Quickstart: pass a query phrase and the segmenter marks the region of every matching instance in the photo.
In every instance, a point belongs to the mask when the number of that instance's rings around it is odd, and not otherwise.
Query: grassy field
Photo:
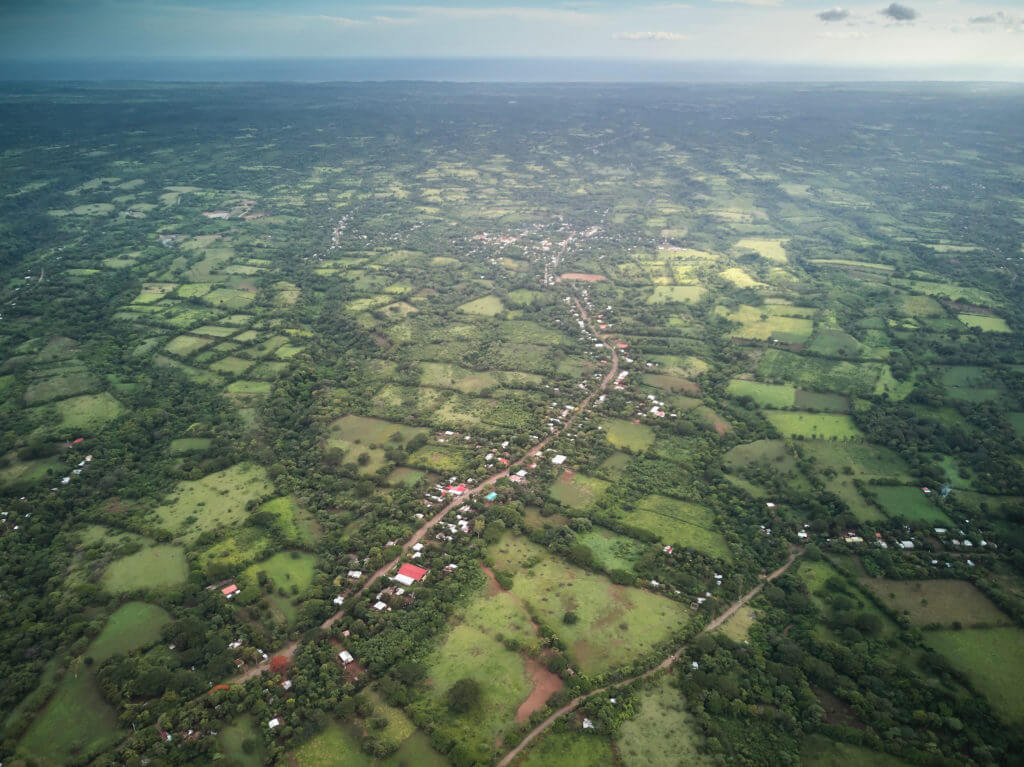
[[[197,452],[204,452],[208,450],[212,444],[212,440],[208,438],[179,438],[172,441],[170,447],[171,454],[183,454]]]
[[[811,734],[805,737],[801,746],[800,759],[802,767],[834,767],[839,764],[848,767],[905,767],[908,763],[888,754],[873,751],[863,747],[831,740],[821,735]]]
[[[730,559],[729,550],[722,535],[713,529],[713,518],[710,511],[699,505],[659,495],[650,495],[639,502],[634,510],[622,516],[623,521],[632,526],[646,530],[658,536],[662,542],[696,549],[726,559]]]
[[[360,456],[365,454],[368,458],[360,467],[360,471],[365,474],[372,474],[387,464],[385,451],[392,447],[402,447],[419,434],[428,433],[424,428],[407,426],[376,418],[353,415],[347,415],[330,423],[327,442],[328,446],[339,448],[344,451],[344,461],[349,462],[357,462]]]
[[[261,735],[256,728],[256,724],[252,716],[244,714],[237,718],[230,724],[221,729],[218,738],[222,750],[231,762],[239,767],[260,767],[263,763],[265,749]],[[247,740],[251,740],[255,747],[250,754],[246,754],[242,744]]]
[[[979,625],[998,626],[1011,624],[1010,619],[976,587],[967,581],[950,580],[897,581],[888,579],[865,578],[860,581],[887,605],[898,612],[906,615],[915,625],[922,626],[937,624],[947,628],[956,622],[967,628]]]
[[[67,672],[50,701],[41,714],[37,715],[18,747],[18,753],[31,758],[41,767],[59,767],[108,746],[119,738],[116,713],[101,697],[92,673],[77,659]]]
[[[515,763],[517,767],[563,767],[563,765],[586,765],[595,767],[614,764],[614,756],[607,738],[590,733],[559,732],[549,732],[529,748],[520,760]]]
[[[634,452],[642,452],[652,445],[654,441],[654,432],[650,427],[644,424],[635,424],[630,421],[619,419],[609,419],[601,422],[610,443],[618,449],[624,449]]]
[[[143,589],[158,588],[177,585],[185,582],[188,574],[188,567],[184,551],[181,547],[169,545],[156,545],[142,550],[112,562],[103,574],[101,582],[104,588],[109,591],[121,593]]]
[[[832,439],[846,439],[863,437],[862,433],[857,429],[849,415],[841,414],[828,414],[794,411],[764,410],[763,415],[781,434],[787,437],[799,436],[807,438]]]
[[[465,313],[487,316],[494,316],[505,310],[500,299],[494,296],[486,296],[460,305],[459,310]]]
[[[925,643],[945,656],[954,667],[965,673],[975,687],[984,694],[998,715],[1006,721],[1015,725],[1024,724],[1024,697],[1019,693],[1024,687],[1024,630],[1017,628],[996,628],[956,631],[944,630],[925,633]]]
[[[243,580],[242,588],[259,589],[258,574],[263,571],[273,584],[273,591],[265,596],[276,619],[281,623],[290,624],[294,622],[297,616],[297,607],[293,601],[304,595],[312,583],[315,557],[310,554],[291,551],[278,553],[266,560],[252,565],[246,569],[239,580]],[[285,594],[281,595],[280,590],[284,590]]]
[[[414,486],[428,473],[424,470],[405,467],[397,467],[387,477],[387,484],[393,486],[410,487]]]
[[[758,367],[759,375],[766,380],[787,382],[807,390],[859,395],[872,394],[881,375],[889,367],[876,363],[854,363],[802,356],[777,349],[768,349],[761,358]]]
[[[775,384],[769,384],[743,380],[731,380],[727,388],[727,392],[730,396],[738,398],[743,397],[749,397],[758,405],[764,407],[785,408],[794,406],[796,393],[795,387],[789,385]]]
[[[644,551],[645,546],[635,539],[620,535],[600,527],[595,527],[592,531],[578,536],[579,542],[589,547],[594,554],[595,560],[607,570],[621,569],[627,571],[632,571],[634,563]]]
[[[703,286],[695,285],[660,285],[655,287],[646,300],[646,304],[691,303],[695,303],[701,299],[707,291]]]
[[[257,512],[269,512],[275,516],[275,525],[278,531],[286,541],[308,546],[312,546],[315,542],[318,527],[314,516],[298,505],[292,497],[281,497],[269,500],[258,508]]]
[[[941,524],[948,524],[949,520],[943,512],[932,502],[928,498],[919,487],[893,486],[878,486],[871,488],[885,512],[891,517],[904,517],[910,520],[921,522]]]
[[[168,502],[156,510],[159,525],[168,530],[177,537],[189,541],[194,540],[201,532],[222,526],[237,525],[249,515],[244,506],[250,501],[269,494],[274,490],[263,467],[245,464],[239,464],[222,471],[211,474],[199,480],[179,482]]]
[[[820,328],[815,334],[807,349],[826,356],[850,358],[860,357],[864,349],[858,340],[842,330],[830,328]]]
[[[116,654],[124,654],[159,640],[162,627],[171,622],[171,616],[158,606],[136,601],[126,603],[111,615],[100,634],[91,643],[86,653],[97,665]]]
[[[609,485],[607,481],[565,470],[551,486],[549,494],[554,500],[573,508],[587,508],[603,494]]]
[[[396,753],[384,761],[375,759],[361,751],[359,736],[353,726],[340,724],[332,721],[319,733],[286,756],[280,763],[297,767],[389,767],[448,767],[448,762],[430,747],[429,738],[418,731],[405,739]]]
[[[709,758],[698,752],[697,748],[702,739],[693,716],[686,711],[683,698],[679,691],[671,685],[668,677],[663,677],[640,694],[639,711],[636,718],[623,722],[616,738],[621,763],[626,767],[677,767],[684,764],[690,767],[700,767],[714,763]]]
[[[748,636],[750,628],[754,623],[756,619],[756,614],[752,607],[744,606],[735,613],[721,626],[716,630],[736,642],[745,642]]]
[[[88,372],[74,371],[63,374],[57,375],[32,383],[26,387],[24,397],[26,404],[33,405],[58,399],[68,398],[73,396],[95,391],[99,386],[98,380]]]
[[[512,592],[533,607],[548,625],[556,627],[559,635],[568,645],[572,656],[583,673],[598,673],[622,664],[624,660],[650,649],[689,621],[688,609],[679,604],[642,590],[612,585],[606,578],[588,573],[567,563],[525,539],[508,536],[488,550],[498,568],[515,573]],[[563,624],[562,618],[566,611],[576,612],[579,621],[571,625]]]
[[[964,324],[972,328],[978,328],[985,332],[1010,333],[1013,331],[1004,319],[995,316],[985,315],[963,314],[958,314],[958,319]]]
[[[754,251],[761,257],[773,262],[785,264],[788,260],[783,244],[786,240],[776,239],[752,238],[745,238],[740,240],[735,244],[734,249],[738,252]]]
[[[93,395],[83,395],[59,401],[51,405],[56,408],[60,419],[58,426],[66,430],[87,430],[96,429],[119,416],[125,408],[109,392]]]
[[[786,316],[777,310],[785,307],[760,307],[741,305],[735,311],[727,312],[720,306],[718,311],[731,321],[737,323],[741,326],[733,335],[740,338],[763,340],[776,339],[782,342],[801,344],[806,342],[811,336],[814,330],[814,322],[807,317]]]

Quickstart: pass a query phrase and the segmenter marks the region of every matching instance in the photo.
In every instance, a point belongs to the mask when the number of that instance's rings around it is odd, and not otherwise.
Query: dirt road
[[[572,712],[588,697],[614,687],[622,687],[640,679],[647,678],[661,671],[669,669],[682,653],[685,647],[681,647],[653,668],[641,674],[590,692],[574,699],[545,719],[525,736],[522,741],[499,761],[495,767],[506,767],[524,750],[527,745],[544,732],[556,721],[565,715]],[[803,551],[793,550],[783,565],[762,579],[759,584],[737,600],[725,611],[709,623],[701,630],[701,634],[715,630],[758,594],[766,584],[782,575],[794,562]]]

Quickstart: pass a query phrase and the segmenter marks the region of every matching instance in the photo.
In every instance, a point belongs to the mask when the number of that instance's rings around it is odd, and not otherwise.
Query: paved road
[[[360,589],[345,599],[351,604],[400,562],[402,555],[418,542],[451,511],[465,503],[468,498],[479,493],[502,478],[509,476],[511,471],[542,452],[549,443],[568,429],[580,415],[588,410],[599,395],[604,392],[619,370],[619,360],[615,341],[596,332],[586,311],[578,299],[574,298],[575,304],[590,332],[601,339],[611,351],[611,366],[598,387],[585,398],[567,418],[561,427],[547,436],[531,448],[519,459],[504,469],[492,475],[447,504],[425,522],[402,546],[396,557],[372,573]],[[269,668],[270,658],[227,680],[226,684],[238,684],[256,676]],[[298,647],[298,642],[292,640],[273,654],[291,659]],[[344,607],[321,623],[321,628],[328,629],[347,613]]]
[[[681,647],[653,668],[643,673],[619,682],[592,691],[574,699],[545,719],[525,736],[522,741],[499,761],[495,767],[507,767],[523,750],[533,740],[548,729],[552,724],[563,716],[573,711],[588,697],[613,687],[625,686],[637,680],[649,677],[664,670],[668,670],[681,655],[685,647]],[[724,612],[706,625],[700,633],[710,632],[716,629],[762,590],[765,585],[783,574],[793,563],[803,550],[793,550],[783,565],[761,580],[758,585],[735,602]]]

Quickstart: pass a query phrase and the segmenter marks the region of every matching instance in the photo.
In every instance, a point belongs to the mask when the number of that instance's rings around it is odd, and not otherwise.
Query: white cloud
[[[818,13],[816,17],[825,22],[831,22],[842,21],[846,19],[850,16],[850,11],[839,7],[835,7]]]
[[[647,41],[651,42],[678,41],[689,39],[693,36],[679,33],[659,31],[652,31],[648,32],[616,33],[612,38],[633,41]]]

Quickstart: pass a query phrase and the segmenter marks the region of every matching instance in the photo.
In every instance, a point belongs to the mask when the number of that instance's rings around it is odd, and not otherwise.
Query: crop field
[[[76,659],[41,714],[37,716],[18,746],[18,753],[32,759],[41,767],[61,767],[108,746],[120,737],[116,713],[102,698],[91,670]]]
[[[565,562],[525,539],[508,536],[488,550],[497,568],[516,573],[511,592],[531,605],[549,626],[558,627],[558,634],[568,644],[571,655],[583,673],[598,673],[620,665],[622,658],[652,649],[655,644],[668,638],[689,621],[688,611],[683,605],[639,589],[616,586],[603,577],[590,574]],[[578,622],[571,625],[563,624],[562,617],[568,610],[577,613]]]
[[[170,498],[155,511],[158,524],[178,538],[188,541],[194,540],[201,532],[219,527],[239,524],[248,514],[245,507],[248,502],[273,492],[264,468],[248,464],[239,464],[230,468],[207,476],[199,480],[179,482]]]
[[[828,414],[794,411],[784,411],[764,410],[763,415],[783,436],[824,439],[855,439],[863,436],[854,424],[851,416],[843,414]]]
[[[698,724],[686,710],[683,695],[671,685],[669,677],[660,677],[639,695],[639,715],[622,724],[616,738],[619,756],[624,767],[677,767],[682,764],[694,767],[709,767],[713,762],[709,756],[697,751],[703,739],[698,730]]]
[[[887,515],[891,517],[903,517],[913,521],[933,523],[940,525],[949,524],[949,519],[922,491],[919,487],[893,486],[876,486],[871,489]]]
[[[576,765],[605,765],[614,763],[614,756],[609,741],[604,737],[590,733],[556,732],[552,731],[537,742],[531,745],[521,760],[516,762],[516,767],[562,767],[569,764]]]
[[[654,433],[650,426],[621,419],[609,419],[601,422],[610,443],[618,449],[624,449],[636,453],[643,452],[654,443]]]
[[[925,643],[945,656],[952,666],[963,672],[977,689],[984,694],[998,715],[1009,723],[1016,725],[1024,724],[1024,698],[1019,694],[1024,685],[1024,629],[1004,628],[928,631],[925,635]]]
[[[86,653],[97,665],[116,654],[124,654],[153,643],[160,638],[162,627],[171,622],[171,616],[160,607],[143,602],[129,602],[119,607],[109,618],[103,629],[90,645]]]
[[[865,578],[860,581],[887,605],[899,613],[904,614],[917,626],[939,625],[947,629],[956,623],[968,628],[979,626],[1002,626],[1011,624],[1010,619],[976,587],[968,581],[950,580],[897,581],[887,579]]]
[[[605,491],[610,484],[606,481],[570,471],[566,469],[552,485],[549,494],[551,498],[567,506],[580,509],[587,508],[597,500]]]
[[[114,561],[108,566],[102,577],[102,586],[110,592],[121,593],[149,589],[157,589],[180,584],[186,581],[188,569],[184,550],[178,546],[166,545],[155,545]]]
[[[650,495],[639,502],[634,510],[622,516],[623,521],[630,525],[647,531],[658,536],[663,543],[695,549],[728,560],[731,554],[722,535],[714,529],[713,515],[705,508],[699,505],[659,495]]]

